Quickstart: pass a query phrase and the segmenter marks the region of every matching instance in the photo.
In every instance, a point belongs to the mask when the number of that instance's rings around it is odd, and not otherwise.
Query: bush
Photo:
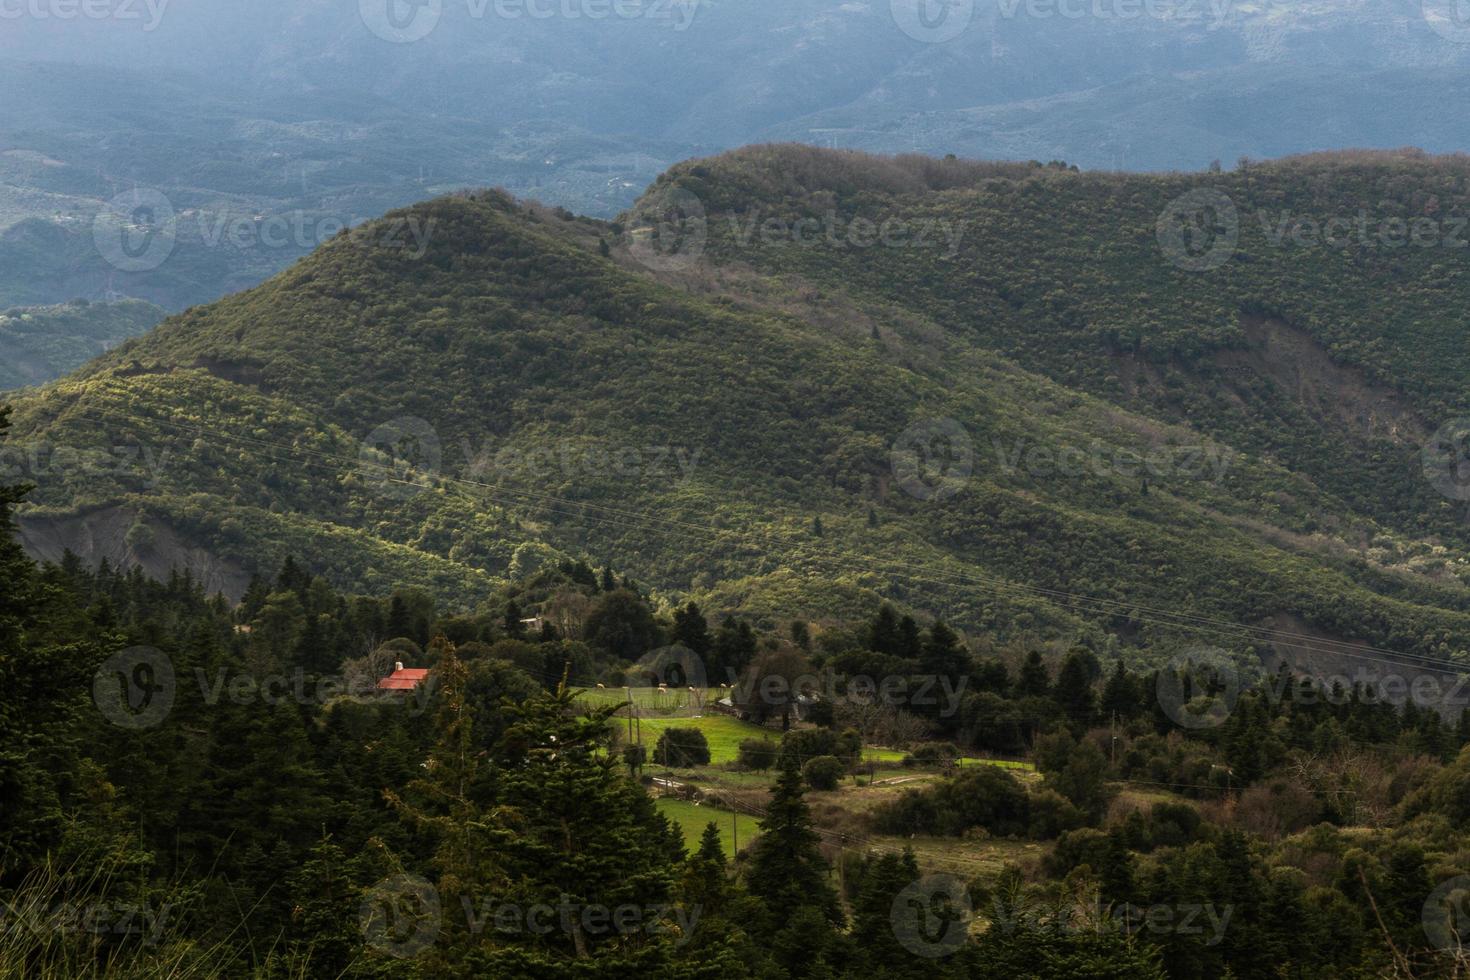
[[[710,752],[705,735],[701,730],[694,728],[668,728],[661,733],[655,748],[654,763],[681,768],[686,768],[698,765],[707,765],[710,761]]]
[[[1019,836],[1029,833],[1030,799],[1021,783],[1005,769],[993,766],[976,766],[923,790],[907,790],[896,800],[879,806],[873,813],[878,832],[889,834],[926,834],[958,836],[977,826],[996,836]]]
[[[1039,839],[1052,839],[1067,831],[1081,828],[1086,822],[1086,815],[1071,802],[1054,790],[1043,788],[1032,794],[1030,802],[1031,819],[1030,824],[1032,835]]]
[[[759,771],[767,770],[774,766],[778,757],[779,748],[776,742],[763,738],[748,738],[740,742],[737,763],[744,768]]]
[[[838,758],[828,755],[811,759],[802,767],[803,777],[811,788],[817,790],[835,790],[846,768]]]
[[[924,742],[916,746],[903,761],[905,765],[931,765],[946,766],[955,761],[960,755],[959,749],[950,742]]]
[[[820,756],[835,756],[850,765],[860,760],[862,747],[861,738],[851,730],[845,731],[840,735],[828,729],[815,728],[794,730],[786,733],[782,741],[780,751],[783,757],[788,753],[792,754],[800,766]]]

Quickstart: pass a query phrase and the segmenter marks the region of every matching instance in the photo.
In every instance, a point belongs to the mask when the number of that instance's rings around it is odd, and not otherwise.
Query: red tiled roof
[[[390,676],[379,681],[378,686],[379,690],[396,691],[412,691],[427,677],[429,669],[402,669],[396,671]]]

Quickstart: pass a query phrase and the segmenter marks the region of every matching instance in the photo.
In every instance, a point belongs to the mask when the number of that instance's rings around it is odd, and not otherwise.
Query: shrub
[[[951,743],[934,741],[922,743],[916,746],[904,760],[905,764],[924,765],[948,765],[960,756],[959,749]]]
[[[707,741],[703,732],[695,728],[680,728],[674,727],[666,729],[661,733],[655,748],[654,761],[659,764],[682,768],[710,764],[710,753]]]
[[[812,758],[802,768],[803,775],[810,788],[817,790],[835,790],[846,768],[838,758],[829,755]]]
[[[976,826],[998,836],[1024,835],[1028,832],[1030,817],[1030,801],[1024,787],[1005,769],[993,766],[976,766],[926,789],[905,791],[898,799],[877,808],[873,816],[879,832],[891,834],[929,834],[959,836]]]
[[[740,742],[737,763],[744,768],[759,771],[769,770],[776,763],[779,752],[778,743],[764,738],[747,738]]]

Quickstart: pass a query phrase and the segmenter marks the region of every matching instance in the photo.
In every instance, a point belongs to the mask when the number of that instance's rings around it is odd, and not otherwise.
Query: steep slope
[[[50,462],[60,447],[101,451],[112,465],[38,465],[36,505],[22,517],[33,549],[53,552],[94,514],[133,525],[106,538],[140,549],[161,541],[266,569],[292,550],[345,587],[420,584],[471,605],[492,581],[568,555],[618,562],[658,589],[752,612],[851,612],[883,595],[1003,636],[1098,630],[1139,645],[1176,637],[1180,614],[1254,623],[1285,616],[1322,632],[1419,653],[1458,654],[1470,623],[1470,593],[1437,541],[1432,487],[1419,493],[1423,513],[1394,499],[1392,489],[1425,482],[1415,440],[1452,401],[1453,364],[1423,363],[1422,350],[1464,332],[1454,300],[1466,284],[1415,252],[1354,271],[1355,255],[1319,268],[1281,248],[1252,252],[1248,221],[1224,277],[1185,272],[1161,258],[1155,223],[1178,193],[1229,179],[1242,205],[1357,206],[1360,180],[1460,209],[1466,174],[1460,161],[1301,161],[1224,177],[1095,176],[1026,166],[872,158],[791,148],[761,148],[675,168],[620,225],[580,219],[484,193],[433,200],[341,237],[259,288],[183,314],[19,404],[17,439]],[[908,243],[869,244],[861,223],[907,220]],[[831,214],[840,230],[796,238],[789,223]],[[1383,327],[1360,357],[1338,350],[1370,321]],[[1376,463],[1362,473],[1335,473],[1344,452]],[[1283,347],[1296,351],[1297,375],[1270,372]]]

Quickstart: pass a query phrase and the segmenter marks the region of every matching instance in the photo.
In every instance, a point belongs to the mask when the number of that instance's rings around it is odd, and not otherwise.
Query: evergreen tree
[[[673,641],[686,647],[701,657],[705,657],[710,651],[713,643],[709,630],[707,621],[696,604],[692,602],[674,611],[674,622]]]
[[[1018,697],[1045,697],[1049,695],[1051,687],[1050,676],[1039,651],[1033,651],[1028,654],[1023,663],[1017,680],[1016,693]]]
[[[867,649],[893,656],[900,656],[901,643],[899,630],[898,617],[892,606],[884,603],[868,627],[865,638],[865,644]]]
[[[959,636],[942,621],[936,621],[925,636],[920,662],[923,673],[939,677],[945,677],[955,680],[969,675],[971,666],[969,655],[960,641]]]
[[[1141,710],[1141,699],[1136,683],[1124,666],[1123,661],[1119,659],[1103,690],[1100,707],[1106,721],[1115,717],[1121,721],[1131,718]]]
[[[771,800],[761,824],[762,833],[752,846],[749,864],[745,874],[745,884],[750,893],[761,901],[773,924],[785,924],[801,909],[815,909],[829,926],[840,927],[845,919],[836,892],[828,881],[829,866],[819,849],[820,837],[815,830],[806,800],[798,761],[793,754],[783,754],[781,771],[773,787]]]
[[[894,920],[894,903],[906,887],[919,880],[920,874],[913,852],[906,847],[901,856],[887,853],[869,860],[863,870],[853,908],[853,924],[851,935],[856,955],[862,963],[873,968],[881,975],[905,976],[919,965],[914,954],[900,943]]]
[[[1092,685],[1092,678],[1089,666],[1089,656],[1073,651],[1064,661],[1053,692],[1053,698],[1065,713],[1075,734],[1079,735],[1091,725],[1096,711],[1096,697]]]

